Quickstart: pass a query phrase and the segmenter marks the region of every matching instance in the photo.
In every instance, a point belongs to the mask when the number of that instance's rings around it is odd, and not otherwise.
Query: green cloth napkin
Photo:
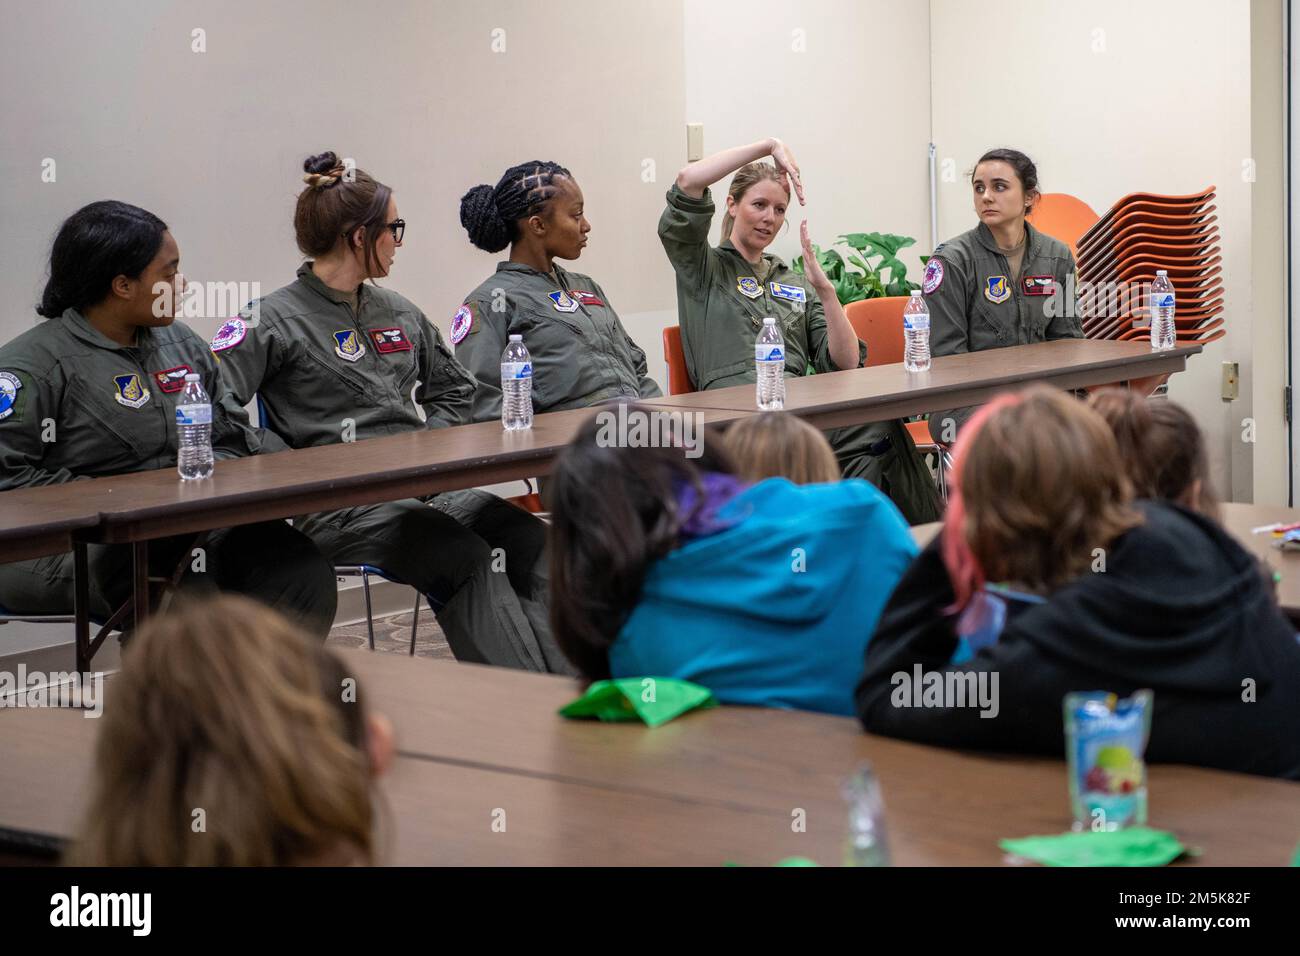
[[[639,719],[652,728],[694,709],[715,707],[718,703],[710,690],[679,678],[633,678],[595,681],[583,695],[561,708],[558,714],[570,718],[596,718],[603,721],[629,721]]]
[[[1051,866],[1159,866],[1168,864],[1182,855],[1187,850],[1172,833],[1144,827],[1132,827],[1111,831],[1089,831],[1003,840],[999,845],[1008,852]]]

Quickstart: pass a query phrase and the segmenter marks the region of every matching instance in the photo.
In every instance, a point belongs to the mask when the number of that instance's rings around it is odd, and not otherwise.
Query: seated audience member
[[[553,631],[560,646],[586,679],[652,675],[686,679],[708,687],[724,702],[852,714],[852,679],[881,606],[917,549],[904,519],[885,495],[865,480],[798,486],[783,478],[745,483],[720,447],[634,447],[605,439],[601,418],[596,414],[558,458],[552,477],[551,601]],[[633,406],[627,416],[650,414]]]
[[[1219,507],[1210,479],[1204,439],[1193,417],[1185,408],[1169,400],[1150,400],[1130,390],[1114,388],[1101,390],[1090,395],[1089,404],[1110,426],[1137,497],[1168,500],[1218,520]]]
[[[1114,438],[1100,415],[1065,394],[1041,387],[998,398],[970,421],[956,450],[955,485],[942,531],[911,566],[893,593],[868,646],[865,672],[856,691],[857,711],[867,731],[954,747],[1064,755],[1062,700],[1068,692],[1104,690],[1124,697],[1143,687],[1155,691],[1148,759],[1300,779],[1300,648],[1290,626],[1270,599],[1253,557],[1214,521],[1164,501],[1136,500]],[[979,605],[985,581],[1001,582],[1042,599],[1009,618],[999,637],[961,667],[950,664],[961,632],[982,627]],[[977,689],[961,707],[954,692],[936,705],[917,706],[906,685],[919,681]]]
[[[102,718],[87,812],[68,862],[92,866],[253,866],[371,864],[376,858],[374,778],[385,772],[393,752],[392,729],[384,717],[368,710],[367,699],[341,660],[276,613],[246,599],[230,597],[187,603],[147,621],[131,642]],[[202,828],[196,826],[196,808],[203,809]]]
[[[746,480],[756,481],[772,477],[783,477],[799,485],[840,481],[840,469],[834,452],[823,433],[796,416],[782,411],[760,413],[738,421],[727,429],[723,444],[736,467],[737,473]]]

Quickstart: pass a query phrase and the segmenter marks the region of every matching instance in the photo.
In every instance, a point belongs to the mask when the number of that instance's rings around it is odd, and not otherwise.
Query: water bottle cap
[[[522,342],[522,334],[510,334],[508,338],[509,342]]]
[[[764,317],[764,325],[775,325],[776,320],[775,317],[769,317]]]
[[[193,372],[186,374],[184,380],[188,383],[192,383],[199,382],[201,378],[199,374]]]
[[[1167,270],[1163,269],[1159,269],[1156,273],[1157,276],[1167,276]]]
[[[911,297],[918,298],[922,296],[922,290],[911,290]]]

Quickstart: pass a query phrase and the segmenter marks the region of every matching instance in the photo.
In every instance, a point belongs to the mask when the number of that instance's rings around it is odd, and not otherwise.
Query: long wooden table
[[[1041,383],[1064,389],[1077,389],[1124,382],[1182,371],[1188,357],[1201,351],[1200,345],[1182,346],[1169,351],[1153,352],[1148,343],[1104,340],[1068,339],[935,358],[927,372],[910,373],[899,363],[786,380],[785,409],[824,429],[910,416],[983,403],[1002,392]],[[754,411],[756,395],[752,384],[730,387],[647,400],[657,406],[694,410],[714,409]]]
[[[380,829],[387,862],[403,865],[768,864],[795,854],[832,866],[841,861],[847,818],[840,785],[863,760],[871,761],[882,783],[892,860],[901,865],[997,865],[1003,861],[1000,838],[1064,831],[1070,824],[1065,761],[949,751],[866,735],[854,719],[735,706],[692,713],[659,728],[565,720],[554,713],[579,690],[569,678],[350,650],[342,655],[372,705],[394,723],[400,756],[380,787],[387,809]],[[1195,862],[1206,865],[1284,865],[1300,832],[1300,784],[1181,766],[1157,766],[1150,769],[1151,822],[1204,852]],[[99,724],[73,711],[0,710],[0,836],[13,850],[39,834],[49,846],[73,833],[84,807],[88,761]],[[113,707],[111,678],[106,707]]]
[[[67,535],[72,537],[77,564],[76,640],[78,669],[85,669],[103,634],[92,644],[89,635],[85,542],[128,543],[133,547],[133,589],[138,621],[148,613],[148,543],[151,539],[548,474],[556,456],[593,413],[591,408],[538,415],[531,431],[504,432],[497,421],[431,430],[220,462],[210,480],[183,483],[170,468],[0,493],[0,563],[67,549]],[[1001,391],[1039,381],[1071,389],[1179,371],[1199,346],[1154,353],[1144,344],[1073,339],[937,358],[928,373],[908,373],[896,364],[808,377],[788,382],[788,409],[825,427],[873,421],[984,401]],[[752,386],[650,400],[654,409],[697,413],[706,428],[716,428],[755,412]]]

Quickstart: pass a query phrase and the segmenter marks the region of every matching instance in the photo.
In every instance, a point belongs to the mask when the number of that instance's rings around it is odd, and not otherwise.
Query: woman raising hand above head
[[[775,255],[765,252],[783,225],[792,191],[802,205],[805,198],[801,171],[789,148],[776,138],[729,149],[682,168],[669,192],[658,232],[677,277],[678,308],[685,362],[698,389],[711,389],[755,382],[754,343],[765,317],[776,317],[786,345],[786,377],[861,367],[866,347],[859,342],[811,248],[806,223],[800,229],[807,274],[801,276]],[[936,519],[939,512],[931,478],[906,431],[897,420],[835,429],[827,433],[845,476],[867,478],[888,494],[912,524]],[[709,186],[732,173],[719,245],[709,245],[708,233],[715,210]]]

